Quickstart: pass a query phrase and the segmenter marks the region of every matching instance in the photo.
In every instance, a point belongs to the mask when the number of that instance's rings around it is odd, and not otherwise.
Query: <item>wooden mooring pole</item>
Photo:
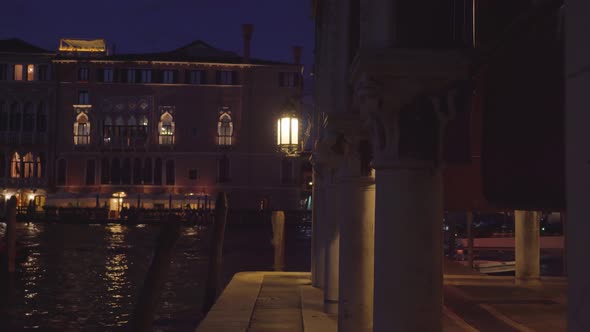
[[[227,198],[225,192],[219,192],[215,204],[213,229],[210,248],[208,273],[204,300],[203,313],[207,313],[215,302],[221,285],[222,255],[225,229],[227,220],[228,206]]]
[[[467,215],[467,227],[468,249],[468,265],[470,269],[474,269],[474,249],[473,228],[473,212],[469,211],[468,211],[466,215]]]
[[[14,196],[9,199],[7,206],[6,215],[6,222],[7,224],[5,238],[6,236],[7,258],[7,271],[14,274],[16,265],[16,228],[17,206],[17,200],[15,196]]]
[[[153,258],[139,296],[131,322],[131,331],[136,332],[151,332],[156,308],[169,270],[174,247],[180,235],[180,223],[175,221],[170,221],[171,217],[163,227],[158,238]]]
[[[271,220],[273,232],[273,237],[272,242],[274,249],[274,271],[283,271],[285,267],[285,239],[284,235],[285,225],[285,215],[283,211],[273,211],[272,214]]]

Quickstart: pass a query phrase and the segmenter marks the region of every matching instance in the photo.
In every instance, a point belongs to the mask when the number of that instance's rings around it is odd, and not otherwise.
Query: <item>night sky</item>
[[[242,40],[241,23],[254,23],[251,53],[252,57],[292,62],[292,45],[301,45],[305,48],[303,60],[308,76],[311,67],[313,47],[313,24],[310,8],[310,0],[103,0],[99,1],[61,0],[3,0],[0,13],[0,39],[15,37],[23,39],[38,46],[52,50],[56,49],[60,38],[104,38],[109,45],[116,43],[116,53],[167,51],[184,45],[194,40],[201,39],[215,47],[242,53]]]

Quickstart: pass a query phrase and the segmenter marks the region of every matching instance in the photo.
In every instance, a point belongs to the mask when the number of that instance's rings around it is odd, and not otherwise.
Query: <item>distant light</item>
[[[310,181],[308,184],[310,186],[314,185],[312,184],[314,183]]]
[[[34,194],[29,194],[28,197],[29,201],[32,200],[34,200],[35,196]]]
[[[545,231],[545,228],[543,226],[541,230],[544,231]]]

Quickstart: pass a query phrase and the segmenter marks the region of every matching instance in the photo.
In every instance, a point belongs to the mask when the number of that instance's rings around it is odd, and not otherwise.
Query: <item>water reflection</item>
[[[50,224],[18,224],[18,246],[21,251],[16,282],[12,288],[14,296],[5,319],[0,319],[0,331],[19,331],[25,328],[37,328],[44,331],[125,331],[139,291],[149,266],[160,227],[152,225],[80,225]],[[155,331],[193,331],[200,318],[204,291],[203,286],[207,273],[207,254],[209,249],[207,228],[200,226],[184,227],[176,247],[170,270],[155,317]],[[272,249],[270,245],[269,227],[231,226],[226,231],[223,279],[226,283],[238,271],[270,269],[272,263]],[[287,237],[286,260],[289,269],[307,270],[309,258],[302,254],[309,245],[309,239],[304,239],[306,230],[286,230]],[[5,228],[0,223],[0,235]]]
[[[106,228],[105,240],[106,244],[107,252],[104,277],[102,278],[107,289],[108,298],[105,302],[109,313],[114,315],[114,326],[125,326],[128,321],[128,313],[115,314],[122,308],[128,306],[132,295],[129,293],[130,283],[127,273],[129,268],[129,264],[126,252],[120,252],[119,249],[127,247],[125,236],[126,227],[118,224],[109,224]]]

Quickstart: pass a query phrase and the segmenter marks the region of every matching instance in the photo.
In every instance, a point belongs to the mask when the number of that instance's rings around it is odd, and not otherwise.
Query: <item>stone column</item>
[[[325,252],[324,291],[324,311],[330,314],[336,314],[338,309],[338,301],[339,281],[338,277],[339,267],[339,246],[340,242],[339,223],[340,210],[342,207],[339,197],[339,189],[332,180],[326,187],[326,203],[325,226],[322,232],[325,242]]]
[[[382,86],[388,86],[388,93],[379,92],[375,85],[365,79],[359,83],[357,93],[363,110],[369,114],[374,151],[373,166],[375,170],[375,188],[374,299],[373,332],[405,331],[426,332],[442,331],[443,279],[442,259],[443,255],[443,225],[442,156],[441,143],[444,130],[445,116],[439,109],[443,99],[419,93],[420,81],[412,81],[412,87],[400,80],[389,83],[384,77]]]
[[[424,168],[412,168],[402,164],[376,164],[376,189],[375,242],[375,266],[374,331],[442,331],[442,221],[443,215],[442,192],[442,178],[440,170],[435,170]]]
[[[540,278],[540,228],[539,213],[534,211],[515,211],[515,238],[516,280],[517,283],[523,283],[538,282]]]
[[[361,46],[370,48],[379,47],[393,47],[395,40],[395,2],[398,0],[369,0],[361,2],[360,13],[360,38]]]
[[[373,299],[374,253],[375,191],[374,178],[365,176],[356,176],[340,178],[342,197],[341,202],[343,207],[349,207],[343,210],[341,221],[340,239],[343,245],[340,246],[339,283],[340,284],[338,326],[338,332],[373,332]]]
[[[313,179],[312,210],[312,241],[311,264],[312,286],[314,287],[323,288],[324,280],[325,256],[325,244],[321,232],[323,224],[325,221],[324,214],[326,209],[324,195],[325,195],[323,182],[321,177],[316,169],[320,167],[314,163]]]
[[[590,264],[588,264],[590,224],[588,216],[588,197],[590,197],[590,152],[587,147],[590,140],[590,131],[587,126],[590,121],[590,96],[587,89],[590,84],[590,71],[582,70],[590,65],[590,45],[587,41],[587,32],[590,28],[590,21],[588,17],[590,13],[590,2],[583,0],[568,0],[564,10],[565,14],[566,102],[565,116],[566,152],[566,230],[568,298],[567,327],[569,332],[581,332],[590,331]]]

